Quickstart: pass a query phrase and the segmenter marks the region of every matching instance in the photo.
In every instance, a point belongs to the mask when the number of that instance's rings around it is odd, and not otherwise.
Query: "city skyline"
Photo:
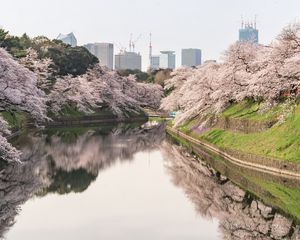
[[[69,0],[61,1],[55,0],[42,2],[35,0],[11,0],[2,3],[3,12],[0,17],[0,25],[15,35],[20,35],[26,32],[31,38],[42,34],[54,40],[59,33],[74,32],[78,40],[78,45],[83,45],[92,42],[111,42],[115,44],[115,53],[117,53],[119,43],[127,48],[131,32],[135,37],[141,34],[142,36],[136,44],[136,51],[141,53],[143,60],[143,70],[149,65],[148,56],[149,33],[152,32],[153,55],[159,54],[160,50],[173,49],[178,55],[182,48],[199,48],[203,50],[203,61],[211,59],[219,60],[221,55],[229,45],[238,39],[238,31],[241,21],[241,14],[245,20],[252,19],[257,14],[258,26],[260,33],[260,43],[267,44],[274,40],[283,27],[299,19],[298,9],[300,8],[300,2],[296,0],[289,0],[288,6],[285,1],[275,0],[267,0],[263,2],[257,0],[249,1],[229,0],[225,2],[217,0],[208,1],[188,0],[183,2],[178,0],[154,1],[136,0],[129,1],[113,0],[108,2],[101,0],[87,0],[83,3],[79,0]],[[181,64],[180,56],[177,60],[177,67]]]

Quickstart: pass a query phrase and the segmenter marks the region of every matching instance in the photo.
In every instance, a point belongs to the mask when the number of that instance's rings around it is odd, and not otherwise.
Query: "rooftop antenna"
[[[244,19],[242,14],[241,16],[241,27],[243,30],[244,26]]]
[[[257,15],[255,15],[254,24],[254,28],[257,29]]]
[[[149,68],[151,72],[152,66],[152,33],[150,33],[149,38],[150,36],[149,49]]]
[[[129,45],[129,52],[133,51],[132,50],[133,45],[132,38],[133,34],[131,32],[130,36]]]

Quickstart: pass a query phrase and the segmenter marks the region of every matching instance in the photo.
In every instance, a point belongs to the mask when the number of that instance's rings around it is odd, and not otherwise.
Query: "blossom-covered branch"
[[[268,46],[258,45],[242,42],[238,42],[229,47],[224,56],[222,63],[207,63],[195,69],[185,68],[180,69],[173,73],[173,77],[166,82],[166,89],[174,89],[168,97],[162,100],[161,108],[165,110],[172,111],[176,110],[180,112],[175,119],[175,124],[177,125],[188,119],[198,116],[205,118],[208,113],[216,114],[221,112],[232,103],[241,101],[247,98],[258,100],[262,99],[267,102],[272,103],[276,103],[282,91],[294,89],[298,87],[300,78],[300,24],[295,24],[284,29],[275,42]]]
[[[120,76],[117,72],[112,71],[96,66],[85,74],[77,77],[68,76],[57,79],[49,96],[50,110],[57,114],[66,104],[75,105],[79,111],[88,113],[93,112],[96,108],[107,107],[116,115],[119,117],[124,117],[127,113],[134,112],[140,112],[142,106],[149,106],[158,109],[163,93],[161,86],[154,84],[146,84],[137,82],[134,76],[124,77]]]

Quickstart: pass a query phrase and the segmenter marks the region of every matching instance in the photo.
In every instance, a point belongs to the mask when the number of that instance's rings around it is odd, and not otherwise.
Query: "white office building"
[[[101,66],[104,66],[110,68],[108,69],[113,69],[113,61],[114,51],[114,47],[112,43],[90,43],[83,46],[87,49],[94,55],[98,58]]]
[[[202,54],[200,49],[188,48],[190,49],[182,49],[182,59],[181,57],[182,62],[182,66],[194,67],[195,66],[201,65],[201,62]]]
[[[159,67],[162,69],[175,69],[176,62],[175,61],[176,58],[175,53],[174,51],[161,51],[159,62]]]
[[[68,34],[59,34],[57,38],[57,40],[60,40],[66,44],[68,44],[72,46],[72,47],[76,47],[77,45],[77,40],[73,32],[72,32]]]
[[[127,70],[125,69],[134,70],[141,70],[142,68],[142,59],[140,54],[138,53],[132,52],[128,52],[126,51],[115,55],[115,70]]]

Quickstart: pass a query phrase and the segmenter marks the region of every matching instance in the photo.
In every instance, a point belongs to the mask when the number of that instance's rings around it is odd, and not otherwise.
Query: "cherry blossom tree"
[[[205,119],[208,114],[217,114],[221,112],[232,103],[241,101],[245,99],[252,99],[256,101],[264,101],[267,105],[271,106],[278,103],[281,92],[285,90],[291,91],[297,89],[300,79],[300,24],[293,24],[284,29],[277,39],[271,44],[267,46],[242,42],[237,42],[229,47],[227,51],[225,52],[221,63],[207,63],[195,69],[189,68],[183,68],[176,71],[172,74],[172,78],[166,81],[165,90],[173,89],[170,95],[162,100],[161,109],[169,111],[179,111],[175,119],[175,126],[189,119],[197,117]]]
[[[47,119],[46,114],[46,100],[43,91],[37,88],[36,84],[37,82],[37,76],[14,60],[5,50],[0,48],[0,111],[23,111],[28,113],[37,121],[43,121]],[[10,133],[8,125],[0,116],[0,158],[6,161],[11,162],[19,161],[20,152],[18,151],[7,142],[6,136]]]
[[[49,58],[39,58],[37,53],[35,49],[30,48],[27,50],[27,54],[26,57],[20,58],[18,62],[33,72],[38,76],[37,80],[37,84],[38,88],[43,90],[44,91],[49,91],[50,87],[51,87],[52,83],[50,79],[53,79],[54,76],[53,76],[56,72],[50,67],[53,63],[53,61]]]
[[[37,88],[37,76],[32,72],[26,68],[22,66],[11,57],[4,49],[0,49],[0,109],[3,111],[18,110],[30,113],[35,120],[41,121],[45,120],[46,116],[46,106],[45,104],[46,100],[45,95],[43,91]]]
[[[5,122],[1,116],[0,119],[0,158],[3,159],[8,162],[19,162],[20,156],[20,152],[13,147],[11,145],[4,136],[10,134],[9,127],[6,121]]]
[[[128,113],[133,112],[137,113],[141,111],[141,107],[148,106],[155,108],[159,107],[163,92],[161,86],[154,84],[150,84],[138,83],[133,75],[127,77],[123,77],[113,71],[96,66],[85,74],[77,77],[68,76],[57,79],[49,96],[50,109],[55,113],[58,113],[64,106],[68,104],[76,106],[79,111],[89,113],[93,112],[96,108],[108,106],[113,113],[119,117],[126,117]]]

